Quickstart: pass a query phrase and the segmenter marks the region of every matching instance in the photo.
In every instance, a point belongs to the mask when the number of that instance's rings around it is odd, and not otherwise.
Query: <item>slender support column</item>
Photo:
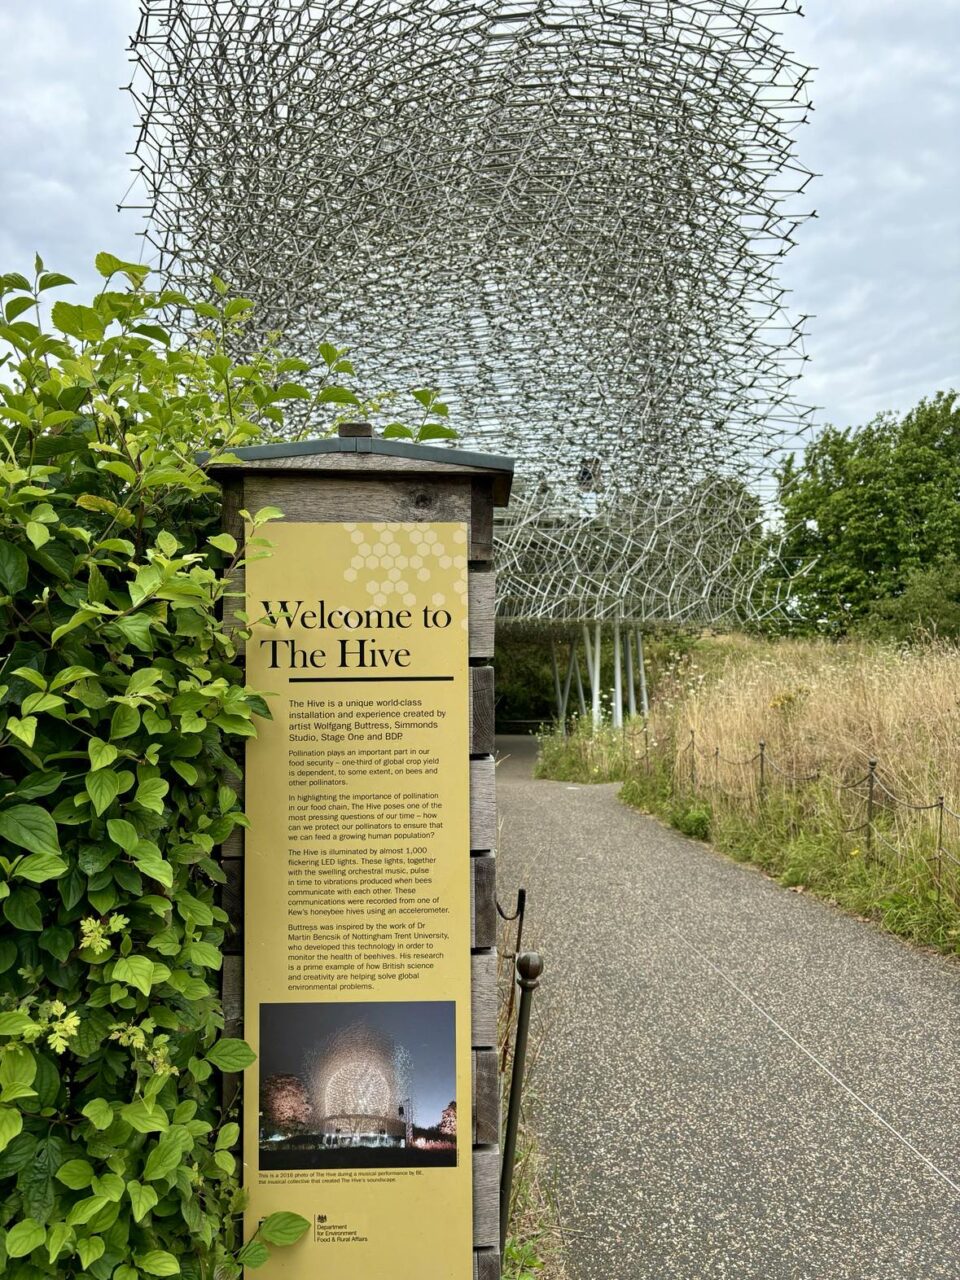
[[[576,655],[576,640],[570,642],[566,676],[562,693],[561,716],[561,722],[564,734],[566,734],[566,725],[570,693]]]
[[[563,701],[561,687],[561,682],[556,647],[556,641],[552,636],[550,642],[552,670],[554,682],[554,688],[556,703],[556,712],[558,724],[563,724],[564,720]]]
[[[577,692],[580,717],[585,717],[587,708],[580,668],[578,651],[574,647],[573,658],[573,666]]]
[[[594,728],[599,728],[602,722],[601,685],[601,624],[598,620],[594,625],[593,646],[593,670],[591,678],[592,710],[592,721]]]
[[[628,704],[628,714],[631,718],[635,717],[637,712],[635,682],[633,652],[633,647],[630,641],[630,634],[628,629],[626,637],[625,649]]]
[[[623,683],[621,633],[620,622],[615,622],[613,631],[614,647],[613,661],[614,667],[614,692],[612,714],[612,720],[614,728],[621,728],[623,724]]]
[[[643,635],[642,630],[638,629],[636,635],[639,680],[641,703],[641,712],[645,719],[649,714],[649,709],[645,665]]]

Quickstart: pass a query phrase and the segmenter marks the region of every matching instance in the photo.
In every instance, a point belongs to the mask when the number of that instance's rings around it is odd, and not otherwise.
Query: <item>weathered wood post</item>
[[[494,633],[493,508],[508,501],[513,463],[501,457],[379,439],[361,426],[342,428],[339,438],[239,449],[237,462],[214,467],[224,490],[225,528],[241,538],[244,512],[277,506],[285,518],[259,531],[276,544],[272,556],[247,567],[248,680],[273,693],[272,719],[248,748],[244,798],[251,828],[223,848],[224,905],[236,927],[223,977],[226,1035],[243,1035],[260,1055],[243,1079],[243,1158],[252,1216],[289,1208],[311,1219],[311,1231],[257,1274],[303,1280],[496,1279],[499,1275],[499,1102],[497,1058],[493,652]],[[451,1146],[449,1105],[456,1098],[456,1138]]]

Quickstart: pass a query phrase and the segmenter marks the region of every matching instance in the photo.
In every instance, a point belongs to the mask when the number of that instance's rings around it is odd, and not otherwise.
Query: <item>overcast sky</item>
[[[817,67],[812,89],[816,112],[799,137],[800,156],[822,176],[807,189],[819,219],[804,225],[782,272],[796,311],[815,314],[808,327],[806,371],[800,397],[818,407],[817,422],[862,423],[880,409],[907,409],[924,394],[960,384],[960,52],[960,0],[806,0],[806,18],[787,22],[785,40],[805,61]],[[0,161],[4,197],[0,221],[0,267],[25,270],[38,248],[48,264],[93,285],[92,257],[100,249],[140,257],[139,215],[115,210],[131,183],[129,151],[134,141],[135,104],[117,89],[131,77],[125,48],[138,16],[134,0],[0,0]]]

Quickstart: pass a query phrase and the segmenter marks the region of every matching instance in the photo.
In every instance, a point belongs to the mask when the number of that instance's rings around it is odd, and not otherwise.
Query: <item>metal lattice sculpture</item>
[[[775,268],[802,217],[792,204],[810,176],[795,158],[791,132],[806,114],[805,73],[781,48],[772,21],[796,8],[791,0],[483,0],[469,5],[450,0],[144,0],[133,50],[142,122],[137,151],[148,198],[147,238],[159,253],[162,271],[187,285],[203,285],[213,270],[256,301],[259,324],[308,356],[323,337],[348,346],[371,385],[441,385],[465,444],[517,456],[515,501],[499,531],[502,614],[515,619],[713,621],[749,612],[762,559],[756,552],[764,476],[785,435],[801,423],[789,391],[802,357],[800,327],[787,316]]]

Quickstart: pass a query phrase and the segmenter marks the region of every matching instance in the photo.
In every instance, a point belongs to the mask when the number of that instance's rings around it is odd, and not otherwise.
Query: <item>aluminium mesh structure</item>
[[[796,200],[811,175],[796,158],[793,134],[807,112],[806,73],[781,46],[779,33],[793,0],[405,0],[144,0],[132,50],[141,123],[135,154],[146,195],[146,234],[166,277],[197,288],[215,272],[256,301],[259,332],[282,331],[285,345],[309,357],[322,338],[347,346],[370,386],[441,386],[464,445],[517,456],[516,496],[498,531],[500,614],[518,620],[714,623],[755,612],[765,480],[782,444],[803,426],[790,389],[803,358],[801,324],[789,316],[775,270],[803,217]]]

